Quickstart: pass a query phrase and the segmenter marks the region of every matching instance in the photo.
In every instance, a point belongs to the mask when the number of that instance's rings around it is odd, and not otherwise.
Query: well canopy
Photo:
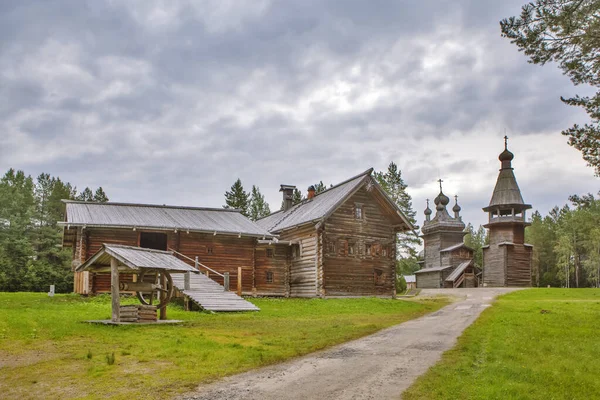
[[[77,272],[86,271],[90,271],[101,272],[110,270],[110,262],[111,258],[115,258],[119,263],[120,269],[131,270],[131,272],[136,272],[144,269],[159,270],[178,273],[191,272],[198,272],[197,270],[176,257],[172,252],[121,245],[107,244],[103,244],[100,250],[93,255],[76,269]]]

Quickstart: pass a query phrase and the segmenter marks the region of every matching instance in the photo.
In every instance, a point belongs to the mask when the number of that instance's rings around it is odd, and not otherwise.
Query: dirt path
[[[213,384],[199,387],[196,392],[186,394],[180,399],[255,399],[259,400],[280,399],[398,399],[401,392],[410,386],[415,379],[438,361],[443,353],[454,345],[458,336],[476,319],[482,310],[489,306],[495,296],[515,290],[502,288],[477,288],[479,289],[422,290],[421,295],[451,294],[461,296],[460,300],[432,314],[391,327],[372,335],[280,364],[229,377]]]

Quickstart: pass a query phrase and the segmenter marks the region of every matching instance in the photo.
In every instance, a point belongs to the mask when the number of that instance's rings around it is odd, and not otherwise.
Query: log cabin
[[[282,185],[284,208],[254,223],[236,210],[121,203],[101,203],[66,201],[66,215],[63,223],[63,246],[72,248],[74,269],[95,254],[105,243],[172,251],[183,260],[191,264],[197,256],[200,263],[220,273],[229,272],[233,288],[237,285],[237,269],[242,268],[241,284],[242,294],[259,296],[325,297],[348,296],[395,296],[395,246],[396,232],[415,229],[372,176],[372,168],[318,194],[314,190],[309,190],[307,199],[296,205],[291,204],[294,186]],[[110,291],[110,276],[85,272],[75,272],[75,293],[94,294]],[[135,277],[124,275],[119,278],[126,283]],[[214,274],[213,279],[222,284],[221,277]]]
[[[316,195],[314,187],[309,187],[307,199],[296,205],[292,205],[294,186],[282,185],[280,190],[283,194],[283,209],[257,221],[258,225],[286,243],[291,243],[292,255],[287,277],[290,296],[298,297],[378,296],[393,297],[396,293],[396,233],[415,229],[396,204],[392,201],[373,177],[372,168]],[[262,275],[261,268],[257,266],[256,275]]]

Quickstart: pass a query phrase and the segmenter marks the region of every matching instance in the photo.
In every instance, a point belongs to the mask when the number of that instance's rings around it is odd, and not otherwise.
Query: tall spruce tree
[[[226,191],[225,196],[225,204],[222,208],[231,209],[236,209],[240,211],[244,216],[249,216],[249,204],[250,194],[244,191],[244,189],[241,181],[239,177],[231,187],[230,191]]]
[[[270,210],[269,206],[264,197],[257,186],[253,185],[249,202],[249,218],[254,221],[255,221],[270,214]]]
[[[34,257],[34,249],[31,242],[31,232],[35,222],[36,206],[33,180],[22,171],[11,169],[0,179],[0,291],[18,291],[23,289],[23,276],[29,264]]]
[[[466,229],[468,232],[464,239],[464,243],[468,246],[474,250],[474,261],[477,266],[482,267],[483,263],[483,246],[487,244],[488,240],[487,232],[485,228],[480,225],[476,231],[470,222]]]
[[[402,178],[401,172],[393,161],[389,163],[387,171],[383,172],[374,172],[373,176],[382,187],[388,195],[398,206],[409,221],[416,226],[416,213],[412,208],[412,199],[406,190],[407,186]],[[398,252],[401,257],[408,257],[416,259],[417,255],[416,246],[420,245],[421,241],[417,234],[412,231],[398,234],[397,239],[397,244]]]
[[[98,187],[94,194],[93,199],[93,201],[97,202],[102,203],[108,202],[109,200],[108,196],[107,196],[102,187]]]

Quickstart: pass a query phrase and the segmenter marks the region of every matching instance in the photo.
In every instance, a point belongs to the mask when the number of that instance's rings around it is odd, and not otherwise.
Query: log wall
[[[527,287],[531,287],[531,266],[532,248],[521,245],[516,245],[514,246],[509,246],[508,250],[507,259],[506,282],[507,286]]]
[[[507,246],[499,246],[496,244],[492,244],[487,248],[483,248],[483,283],[485,286],[500,287],[504,287],[506,282],[505,277],[506,274],[505,269],[506,252]]]
[[[325,222],[322,237],[323,276],[322,281],[323,289],[322,293],[326,296],[395,296],[395,233],[389,218],[383,214],[378,204],[368,192],[362,188],[337,209]],[[355,203],[361,204],[363,209],[363,219],[355,219]]]
[[[282,232],[280,236],[281,240],[291,240],[297,243],[298,248],[292,257],[290,265],[289,280],[289,295],[293,297],[314,297],[319,295],[318,291],[317,278],[318,274],[317,267],[318,239],[317,231],[313,224],[307,224],[301,227]]]
[[[254,276],[255,294],[261,296],[286,296],[290,293],[288,291],[289,281],[289,268],[290,270],[292,247],[289,245],[279,245],[275,244],[269,245],[258,244],[255,249],[255,267]],[[268,273],[271,273],[272,282],[268,282]]]
[[[431,272],[428,272],[416,274],[416,284],[417,288],[438,288],[443,287],[443,282],[442,278],[441,271],[435,271]]]

